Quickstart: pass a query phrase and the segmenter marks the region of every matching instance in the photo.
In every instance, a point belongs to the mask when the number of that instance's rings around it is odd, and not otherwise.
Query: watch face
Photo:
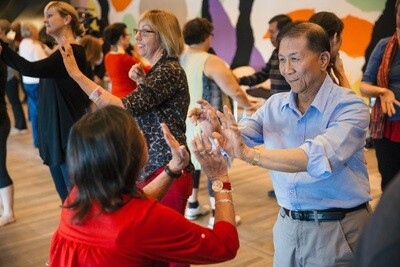
[[[220,180],[214,180],[212,183],[212,190],[216,192],[220,192],[223,188],[223,182]]]

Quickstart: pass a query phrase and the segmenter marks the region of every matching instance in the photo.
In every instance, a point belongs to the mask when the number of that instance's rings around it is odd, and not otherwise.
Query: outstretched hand
[[[221,152],[220,146],[218,140],[214,140],[215,149],[212,148],[212,145],[208,137],[203,133],[201,139],[197,134],[192,141],[192,152],[201,165],[202,172],[204,172],[206,176],[210,179],[214,179],[218,177],[227,176],[227,164],[225,159]]]
[[[217,115],[221,123],[221,131],[212,133],[213,138],[217,139],[222,148],[231,156],[237,158],[242,158],[245,148],[240,132],[238,125],[235,118],[230,109],[226,106],[224,106],[224,113],[217,111]]]
[[[389,89],[385,89],[383,93],[379,95],[381,102],[381,104],[382,112],[388,115],[389,117],[393,116],[396,112],[395,104],[396,105],[400,107],[400,102],[397,100],[393,91]]]
[[[168,127],[165,123],[161,123],[161,127],[163,131],[164,137],[167,143],[170,148],[172,154],[172,158],[170,162],[169,163],[169,168],[175,173],[177,173],[186,168],[186,167],[189,163],[190,156],[188,151],[184,145],[180,145],[178,141],[175,138],[170,131]]]
[[[204,133],[210,138],[212,137],[212,133],[215,132],[220,132],[221,128],[221,127],[220,123],[216,114],[217,111],[205,100],[201,99],[196,102],[202,106],[202,108],[193,108],[188,112],[188,116],[191,121],[195,125],[199,124],[201,128],[203,133]]]

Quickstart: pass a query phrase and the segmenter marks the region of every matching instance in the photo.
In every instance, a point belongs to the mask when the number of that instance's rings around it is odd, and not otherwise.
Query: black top
[[[3,119],[2,115],[7,113],[6,107],[5,94],[5,90],[7,79],[7,67],[4,62],[0,59],[0,120],[2,119]],[[0,121],[0,125],[1,125],[1,121]]]
[[[69,131],[72,125],[85,114],[89,101],[88,97],[79,86],[69,75],[65,68],[61,54],[58,50],[43,60],[32,62],[26,60],[13,51],[5,44],[1,42],[3,49],[1,56],[8,65],[19,71],[21,75],[42,78],[40,83],[38,107],[39,150],[41,157],[46,165],[53,166],[65,162],[65,155],[67,142]],[[73,44],[72,49],[80,70],[85,73],[86,64],[85,49],[81,46]]]

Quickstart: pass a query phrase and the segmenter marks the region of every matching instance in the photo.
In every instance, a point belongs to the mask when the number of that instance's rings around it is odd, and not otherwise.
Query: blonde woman
[[[58,193],[62,201],[67,197],[71,183],[66,171],[65,158],[67,140],[69,131],[72,125],[85,114],[89,102],[87,96],[80,90],[78,85],[69,76],[63,64],[62,57],[58,49],[48,57],[38,61],[31,62],[20,56],[9,48],[5,43],[1,42],[0,50],[2,59],[10,66],[20,71],[22,75],[26,76],[42,78],[44,84],[40,88],[38,104],[39,151],[44,164],[48,165]],[[55,39],[58,45],[62,44],[63,37],[71,43],[72,47],[71,51],[77,60],[78,68],[84,72],[86,65],[85,51],[82,46],[78,45],[75,38],[84,31],[83,25],[80,23],[78,14],[74,7],[64,2],[58,1],[52,1],[47,4],[44,10],[44,24],[46,28],[46,33]]]

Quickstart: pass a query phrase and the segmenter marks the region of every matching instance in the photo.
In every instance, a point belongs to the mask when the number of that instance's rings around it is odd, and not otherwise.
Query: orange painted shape
[[[365,20],[350,15],[342,19],[344,24],[344,28],[342,36],[343,42],[341,48],[342,51],[346,52],[349,56],[356,57],[363,57],[366,49],[370,41],[373,28],[373,24]]]
[[[126,9],[134,0],[111,0],[111,2],[116,11],[120,12]]]
[[[293,21],[298,21],[296,20],[304,21],[308,21],[308,20],[315,12],[315,10],[313,9],[299,9],[301,10],[296,10],[287,14],[288,16],[292,18]],[[263,39],[267,39],[271,37],[269,35],[268,28],[265,34],[264,33]]]

